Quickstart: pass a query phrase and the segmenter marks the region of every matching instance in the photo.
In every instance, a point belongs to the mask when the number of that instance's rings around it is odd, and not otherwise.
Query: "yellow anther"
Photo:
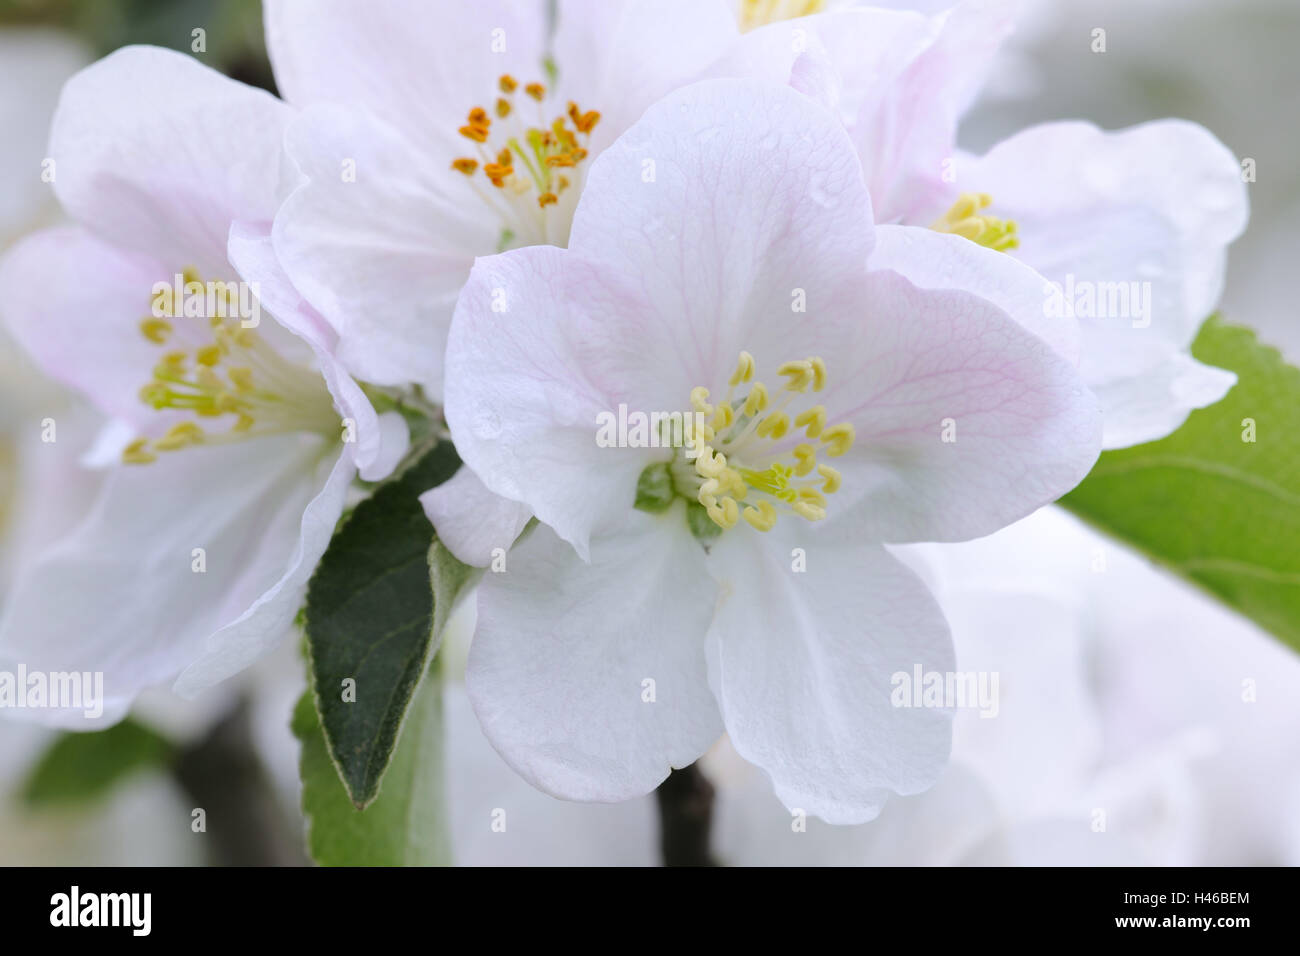
[[[1017,224],[1013,221],[1005,220],[980,212],[992,204],[992,197],[986,193],[965,193],[960,195],[949,210],[930,227],[935,230],[955,234],[997,251],[1004,251],[1018,247]]]
[[[466,125],[459,128],[458,131],[461,135],[477,143],[485,143],[488,137],[489,131],[488,127],[470,125]]]
[[[705,446],[700,452],[695,461],[695,468],[698,474],[707,478],[720,478],[724,473],[727,467],[726,457],[709,446]]]
[[[548,192],[541,194],[538,198],[539,207],[543,209],[547,206],[558,202],[558,197],[553,193]]]
[[[513,93],[517,87],[517,82],[513,77],[508,74],[504,74],[499,79],[499,88],[502,93],[509,94]]]
[[[504,119],[510,115],[512,108],[511,103],[504,98],[498,98],[495,105],[495,111],[498,118]]]
[[[252,391],[254,387],[252,376],[253,374],[251,369],[246,367],[237,367],[228,369],[227,376],[235,387],[241,391]]]
[[[241,412],[238,415],[236,423],[232,426],[232,431],[239,432],[244,432],[249,430],[255,423],[255,419],[250,415]]]
[[[122,461],[126,464],[148,464],[157,460],[157,456],[149,450],[149,443],[147,439],[140,438],[132,441],[125,447],[122,453]]]
[[[697,386],[690,391],[690,402],[694,410],[706,416],[713,414],[714,408],[708,401],[710,394],[709,390],[702,386]]]
[[[822,440],[826,447],[827,454],[832,457],[837,457],[843,455],[852,447],[855,437],[855,429],[851,423],[840,423],[825,430],[821,436]]]
[[[805,392],[814,379],[812,363],[806,360],[799,360],[785,363],[778,368],[778,374],[789,379],[785,389],[796,392]]]
[[[732,527],[740,516],[757,531],[770,531],[782,510],[814,522],[827,516],[827,496],[840,488],[841,472],[818,462],[819,450],[835,456],[844,454],[854,444],[854,427],[846,422],[827,428],[827,407],[820,404],[806,406],[800,395],[810,390],[821,391],[828,383],[825,360],[815,357],[785,363],[777,370],[789,383],[770,411],[767,387],[753,379],[757,366],[752,354],[743,351],[729,380],[726,400],[715,406],[709,403],[710,389],[700,385],[690,391],[690,401],[697,414],[687,418],[685,462],[693,462],[694,475],[674,473],[682,483],[694,482],[697,499],[715,523],[724,529]],[[749,383],[749,393],[738,406],[732,392],[741,383]],[[794,428],[803,430],[790,447],[777,444]],[[711,424],[706,424],[700,411],[712,413]]]
[[[812,357],[807,360],[812,367],[813,377],[813,383],[812,387],[814,392],[819,392],[824,388],[826,379],[826,370],[824,361],[818,357]]]
[[[472,176],[478,167],[478,161],[471,158],[460,158],[453,160],[452,164],[452,168],[468,176]]]
[[[754,357],[748,351],[740,351],[735,371],[729,380],[728,384],[733,387],[742,383],[750,381],[753,375],[755,367]]]
[[[826,506],[826,499],[822,493],[813,487],[805,486],[797,490],[798,500],[812,503],[824,509]]]
[[[223,413],[236,413],[242,411],[244,407],[244,403],[237,397],[227,392],[222,392],[217,396],[215,404],[217,409]]]
[[[208,391],[219,391],[224,388],[224,384],[218,375],[209,367],[201,364],[195,371],[195,378],[200,387]]]
[[[735,526],[739,517],[739,507],[736,501],[729,497],[724,497],[715,504],[710,506],[706,506],[706,511],[711,519],[722,528],[726,530]]]
[[[177,369],[184,366],[188,358],[188,353],[181,351],[172,351],[165,353],[162,357],[162,365],[166,366],[172,369]]]
[[[192,444],[198,444],[202,439],[204,434],[202,428],[193,422],[181,422],[171,427],[163,437],[154,442],[154,448],[160,451],[171,451],[180,449]]]
[[[794,502],[791,506],[793,511],[808,520],[813,521],[823,520],[826,516],[826,511],[824,507],[809,501],[801,500]]]
[[[769,415],[760,422],[757,428],[757,434],[761,437],[767,437],[776,440],[784,436],[788,430],[790,422],[788,415],[778,411]]]
[[[213,367],[220,363],[222,356],[222,352],[221,347],[215,344],[201,347],[195,351],[195,360],[200,366]]]
[[[183,284],[187,286],[192,283],[201,283],[201,277],[196,267],[192,266],[187,266],[182,269]]]
[[[826,409],[823,405],[816,405],[801,412],[795,419],[795,427],[800,428],[806,428],[806,436],[812,439],[819,437],[825,427],[827,414]]]
[[[794,470],[795,476],[802,477],[810,473],[817,466],[816,457],[816,449],[811,444],[801,443],[791,451],[797,461]]]
[[[748,523],[757,530],[763,532],[770,531],[775,525],[777,518],[777,514],[773,505],[767,501],[760,501],[757,506],[749,506],[744,509],[743,516]]]
[[[164,344],[168,336],[173,330],[171,323],[163,319],[155,318],[147,318],[140,322],[140,330],[147,339],[155,344]]]
[[[817,471],[825,480],[822,487],[823,492],[827,494],[832,494],[839,490],[842,479],[841,473],[836,469],[828,465],[822,464],[817,464]]]
[[[525,85],[524,89],[525,93],[536,101],[540,102],[546,97],[546,90],[544,84],[533,82]]]

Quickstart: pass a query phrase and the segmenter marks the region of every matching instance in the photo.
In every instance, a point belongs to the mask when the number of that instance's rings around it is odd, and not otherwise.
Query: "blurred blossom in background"
[[[719,862],[735,864],[1300,864],[1300,659],[1252,625],[1051,507],[990,538],[957,546],[913,546],[898,550],[938,594],[953,628],[960,670],[998,674],[998,718],[958,713],[951,767],[930,793],[891,800],[877,822],[835,829],[810,818],[804,831],[773,795],[769,781],[721,742],[701,763],[716,790],[713,850]],[[977,152],[1034,122],[1080,117],[1110,130],[1168,116],[1202,123],[1255,169],[1249,230],[1231,249],[1223,313],[1300,362],[1300,331],[1288,286],[1300,253],[1300,129],[1292,120],[1300,84],[1300,4],[1286,0],[1029,0],[1023,20],[962,131],[963,147]],[[194,864],[241,861],[302,863],[296,746],[287,721],[304,681],[296,646],[286,647],[235,684],[188,704],[163,691],[143,697],[132,718],[171,749],[163,767],[148,763],[104,795],[33,809],[22,794],[54,732],[0,717],[0,864]],[[204,61],[245,82],[271,88],[257,0],[0,0],[0,249],[58,215],[51,191],[40,178],[51,114],[63,81],[83,65],[126,43],[152,43],[189,52],[195,27],[206,30]],[[446,639],[449,814],[456,860],[466,864],[652,865],[659,860],[655,797],[606,806],[564,803],[534,790],[508,769],[479,732],[458,676],[473,625],[472,608],[462,608]],[[36,372],[0,337],[0,607],[12,570],[36,542],[48,542],[75,523],[97,484],[91,461],[98,421]],[[194,834],[190,815],[199,802],[240,806],[240,829]],[[493,833],[484,823],[494,807],[510,808],[509,834]],[[58,442],[40,440],[45,418],[58,421]],[[1105,52],[1094,52],[1097,30],[1105,30]]]

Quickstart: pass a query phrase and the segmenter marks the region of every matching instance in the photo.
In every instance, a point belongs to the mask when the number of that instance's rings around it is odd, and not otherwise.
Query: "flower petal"
[[[845,476],[829,524],[845,522],[843,533],[884,541],[950,541],[982,536],[1026,515],[1070,490],[1088,473],[1100,452],[1101,418],[1098,403],[1070,364],[1001,310],[961,289],[921,290],[890,270],[871,273],[863,282],[857,298],[859,332],[852,335],[851,318],[838,315],[808,339],[826,357],[829,383],[821,398],[832,421],[846,420],[856,427],[853,449],[834,463]]]
[[[494,550],[508,551],[532,516],[527,506],[495,494],[488,489],[471,469],[462,466],[451,479],[421,495],[420,501],[440,540],[457,559],[472,566],[485,567],[492,562]]]
[[[475,0],[471,3],[431,3],[426,0],[389,0],[362,5],[350,0],[266,0],[264,11],[267,46],[279,90],[288,102],[299,108],[321,103],[347,104],[362,108],[394,127],[410,130],[427,157],[441,166],[453,157],[442,155],[454,145],[467,112],[474,106],[490,107],[499,76],[510,72],[523,84],[541,77],[547,34],[545,5],[513,0]]]
[[[293,334],[282,334],[276,345],[293,344],[309,347],[343,420],[341,428],[361,477],[368,481],[382,480],[390,474],[409,448],[409,432],[399,413],[377,415],[371,402],[337,356],[338,339],[333,330],[310,305],[303,300],[276,258],[268,226],[236,223],[231,226],[229,249],[231,263],[243,278],[255,287],[260,300],[271,312],[274,320],[264,326],[263,333],[273,333],[282,326]]]
[[[68,214],[104,238],[175,263],[173,272],[194,265],[205,279],[229,277],[225,240],[232,219],[269,220],[278,203],[277,188],[281,139],[292,112],[274,96],[231,80],[188,56],[154,47],[125,47],[81,71],[67,83],[53,121],[50,151],[56,165],[55,190]]]
[[[829,543],[805,536],[802,525],[782,522],[760,544],[749,534],[724,534],[712,548],[708,564],[723,594],[708,636],[709,679],[736,752],[768,772],[783,803],[836,824],[861,823],[875,818],[889,793],[912,794],[926,789],[938,779],[949,753],[951,712],[941,709],[893,705],[893,675],[953,671],[953,652],[941,611],[919,580],[880,546]],[[806,571],[795,572],[791,549],[805,548]]]
[[[661,517],[636,514],[626,533],[594,540],[591,565],[585,565],[554,533],[540,525],[510,552],[508,572],[485,575],[479,587],[478,628],[471,646],[467,677],[470,696],[486,737],[516,771],[546,793],[573,800],[617,801],[648,793],[675,768],[695,761],[721,733],[721,724],[706,676],[704,637],[715,593],[698,544],[690,537],[678,508]]]
[[[1101,403],[1105,420],[1104,449],[1122,448],[1158,440],[1171,434],[1181,426],[1192,410],[1209,406],[1221,400],[1238,380],[1235,373],[1200,363],[1184,352],[1170,352],[1160,364],[1149,368],[1139,376],[1122,376],[1111,381],[1090,384]]]
[[[1080,122],[1042,124],[998,144],[986,155],[959,163],[960,187],[991,194],[995,214],[1017,221],[1021,244],[1014,254],[1060,287],[1059,301],[1079,316],[1083,338],[1083,372],[1088,384],[1114,386],[1122,379],[1133,379],[1125,397],[1150,410],[1169,398],[1169,372],[1155,371],[1175,353],[1186,350],[1203,320],[1213,311],[1222,291],[1228,245],[1243,231],[1248,215],[1248,200],[1239,165],[1231,153],[1204,128],[1181,120],[1164,120],[1110,133]],[[1124,423],[1122,406],[1108,405],[1107,447],[1119,447],[1120,433],[1138,434],[1144,439],[1164,437]],[[1175,428],[1191,405],[1174,401],[1159,416]],[[1138,398],[1143,380],[1152,383],[1150,395]]]
[[[490,252],[498,246],[500,228],[497,219],[450,165],[453,153],[432,158],[419,152],[398,130],[366,114],[337,107],[317,107],[306,112],[291,125],[285,139],[286,155],[295,168],[297,183],[274,218],[273,239],[277,259],[299,292],[338,333],[337,355],[359,377],[378,384],[420,383],[436,396],[441,395],[443,350],[455,299],[476,254]],[[451,192],[458,186],[465,191],[458,199]]]
[[[95,506],[78,529],[51,547],[19,577],[0,624],[0,655],[27,663],[31,669],[102,671],[107,698],[127,701],[141,690],[169,680],[204,654],[208,636],[241,616],[263,595],[281,592],[286,567],[311,558],[300,541],[304,510],[326,478],[313,472],[323,466],[321,442],[290,435],[216,447],[195,447],[162,457],[148,466],[122,466],[110,475]],[[284,616],[279,634],[259,615],[267,639],[288,633],[297,605]],[[342,511],[341,495],[329,528]]]
[[[638,474],[663,451],[649,448],[601,448],[597,443],[599,417],[627,403],[634,408],[654,407],[630,389],[628,369],[643,361],[640,342],[608,317],[634,315],[638,301],[625,291],[603,287],[603,277],[567,252],[551,247],[531,247],[477,261],[458,303],[449,341],[445,413],[459,455],[492,493],[523,504],[586,557],[590,537],[597,529],[615,527],[633,507]],[[671,379],[678,372],[670,367],[662,375]]]
[[[872,247],[871,207],[852,148],[842,128],[829,113],[788,86],[751,81],[709,80],[681,89],[652,106],[641,120],[595,161],[576,213],[570,243],[572,253],[595,264],[606,277],[619,276],[628,300],[643,303],[634,313],[620,315],[625,335],[635,337],[640,366],[626,369],[650,408],[682,408],[684,389],[726,381],[742,348],[772,363],[786,361],[792,325],[816,324],[846,278],[859,275]],[[798,311],[805,292],[807,315]]]
[[[348,489],[357,471],[349,456],[341,455],[333,463],[327,478],[301,512],[296,546],[281,574],[242,614],[206,639],[201,655],[182,672],[173,687],[178,694],[191,697],[239,672],[270,651],[293,630],[293,622],[304,602],[308,581],[328,546],[343,510]],[[285,519],[292,520],[294,514],[286,512]]]
[[[0,261],[0,312],[14,338],[52,379],[83,393],[104,415],[129,421],[145,434],[159,434],[176,421],[175,417],[154,412],[138,396],[159,359],[160,349],[144,337],[139,328],[140,319],[148,316],[153,284],[157,281],[171,282],[166,268],[152,257],[114,247],[79,227],[60,227],[37,232],[18,243]]]
[[[877,244],[870,261],[871,269],[892,269],[923,289],[963,289],[986,300],[1008,314],[1025,328],[1049,344],[1061,356],[1077,366],[1080,356],[1080,333],[1078,323],[1074,318],[1048,316],[1045,306],[1047,292],[1045,280],[1029,266],[1006,254],[986,248],[959,236],[919,227],[884,225],[876,228]]]

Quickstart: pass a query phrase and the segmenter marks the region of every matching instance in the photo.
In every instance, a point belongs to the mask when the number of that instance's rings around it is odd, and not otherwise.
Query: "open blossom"
[[[1217,402],[1236,381],[1233,373],[1199,364],[1187,352],[1198,328],[1214,309],[1222,292],[1228,246],[1245,228],[1249,205],[1240,165],[1230,151],[1202,126],[1180,120],[1161,120],[1110,133],[1085,122],[1050,122],[1023,130],[977,157],[955,149],[955,124],[979,87],[968,82],[986,70],[990,35],[1000,37],[1009,25],[1010,5],[972,2],[956,5],[943,19],[938,36],[910,66],[875,87],[866,111],[853,84],[864,72],[852,46],[839,41],[831,15],[766,28],[771,49],[792,41],[795,29],[813,35],[791,69],[791,82],[832,110],[844,123],[863,163],[876,212],[881,245],[926,242],[933,253],[911,256],[918,269],[903,272],[921,285],[945,281],[932,260],[945,258],[936,230],[1021,259],[1045,277],[1037,298],[1044,313],[1078,320],[1082,337],[1081,373],[1102,402],[1106,420],[1105,447],[1114,448],[1160,439],[1180,426],[1191,410]]]
[[[890,705],[889,674],[914,667],[952,669],[946,625],[923,585],[888,553],[882,541],[961,540],[988,533],[1064,493],[1085,475],[1099,451],[1100,412],[1072,366],[1029,328],[1039,317],[1014,314],[1039,277],[1023,266],[987,273],[955,260],[951,287],[923,291],[889,268],[875,268],[871,204],[852,147],[835,119],[788,86],[709,80],[662,99],[592,165],[567,249],[528,247],[478,261],[459,301],[448,348],[446,412],[459,452],[488,490],[526,506],[542,522],[509,553],[508,573],[485,575],[466,681],[486,734],[514,768],[547,792],[576,799],[615,800],[642,793],[704,752],[725,727],[740,753],[769,772],[783,801],[838,823],[870,819],[889,791],[913,793],[930,785],[948,753],[948,714]],[[600,447],[596,424],[618,406],[679,415],[685,432],[679,447]],[[640,176],[647,158],[656,164],[653,180]]]
[[[178,687],[190,693],[233,674],[282,639],[299,609],[304,585],[331,536],[354,475],[378,479],[391,469],[407,444],[400,416],[379,416],[331,353],[332,334],[306,309],[280,315],[292,332],[260,308],[227,259],[232,220],[267,224],[275,210],[279,147],[291,110],[270,96],[229,80],[186,57],[153,48],[126,48],[70,79],[54,119],[50,148],[57,196],[75,225],[39,232],[17,245],[0,264],[0,301],[9,330],[48,375],[83,395],[115,423],[122,453],[87,518],[23,571],[0,623],[0,654],[35,669],[103,671],[109,716],[119,716],[139,690],[184,674]],[[232,252],[255,257],[266,241],[252,230],[231,236]]]
[[[789,36],[770,22],[824,7],[821,3],[734,4],[726,0],[559,0],[553,34],[543,4],[506,0],[438,4],[416,0],[266,0],[267,46],[284,99],[304,112],[287,130],[285,146],[293,189],[276,215],[270,241],[285,277],[339,334],[337,355],[356,375],[381,385],[421,384],[436,399],[443,389],[442,357],[454,303],[476,257],[531,244],[564,245],[593,159],[661,95],[705,75],[788,79],[794,55]],[[837,10],[798,20],[832,38],[854,69],[840,93],[903,149],[895,103],[875,93],[901,74],[928,71],[950,60],[932,53],[946,16],[866,8]],[[1004,4],[979,4],[963,16],[973,25],[963,33],[963,71],[908,106],[931,115],[942,111],[956,124],[949,102],[974,89],[1006,19],[981,12]],[[908,148],[889,169],[899,193],[915,186],[932,154]]]

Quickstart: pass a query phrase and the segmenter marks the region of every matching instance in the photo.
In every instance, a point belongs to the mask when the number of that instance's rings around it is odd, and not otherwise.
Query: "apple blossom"
[[[458,303],[448,347],[446,414],[457,448],[486,490],[525,505],[542,522],[510,551],[507,573],[486,575],[478,590],[479,620],[466,680],[486,734],[514,768],[542,790],[575,799],[616,800],[647,792],[674,767],[694,761],[726,727],[739,752],[772,775],[782,800],[837,823],[870,819],[888,792],[917,792],[932,783],[948,749],[948,717],[942,709],[903,710],[890,705],[888,675],[903,668],[951,669],[946,626],[924,586],[883,547],[884,541],[957,540],[986,534],[1062,494],[1085,475],[1099,451],[1100,413],[1071,365],[1011,313],[1025,301],[1015,284],[1040,281],[1029,269],[977,274],[974,284],[922,291],[891,269],[874,269],[870,202],[851,144],[834,118],[788,86],[711,80],[666,96],[592,164],[567,249],[528,247],[478,261]],[[677,448],[601,448],[593,438],[599,415],[619,406],[684,413],[687,440]],[[961,430],[955,442],[941,439],[945,418]],[[653,182],[639,176],[648,157],[659,170]],[[966,242],[953,255],[982,251]]]
[[[1222,291],[1227,246],[1244,230],[1249,209],[1241,167],[1225,146],[1199,124],[1167,119],[1109,133],[1085,122],[1046,123],[1023,130],[979,157],[955,149],[955,124],[975,93],[969,77],[983,76],[991,27],[999,38],[1010,20],[993,14],[975,15],[983,4],[960,4],[947,13],[937,39],[909,67],[873,90],[875,100],[853,94],[852,81],[863,73],[852,47],[838,40],[825,17],[767,27],[767,50],[790,44],[793,30],[807,30],[817,37],[793,62],[790,81],[837,113],[852,137],[868,177],[883,244],[936,241],[926,231],[946,233],[1019,258],[1044,276],[1039,307],[1048,315],[1079,319],[1082,338],[1081,372],[1105,408],[1107,449],[1164,438],[1182,424],[1191,410],[1217,402],[1235,382],[1234,374],[1196,362],[1187,352],[1201,322],[1214,310]],[[939,280],[922,255],[912,257],[924,270],[904,272],[921,285]],[[971,70],[969,44],[980,44]]]
[[[339,334],[338,356],[356,375],[381,385],[421,384],[435,399],[442,394],[442,354],[456,297],[476,257],[528,244],[564,245],[592,160],[660,96],[701,76],[755,76],[787,81],[794,55],[788,35],[765,25],[741,34],[733,3],[718,0],[559,0],[553,37],[542,3],[484,0],[471,4],[389,0],[362,5],[346,0],[269,0],[265,5],[267,45],[283,97],[304,112],[288,129],[285,144],[292,190],[275,216],[271,244],[288,280]],[[809,36],[815,23],[855,67],[843,89],[901,148],[911,138],[891,133],[917,113],[949,115],[949,102],[974,87],[1004,28],[1004,4],[964,4],[962,17],[870,8],[835,10],[796,21]],[[950,29],[945,44],[961,43],[964,68],[954,81],[918,97],[903,117],[877,91],[898,75],[949,62],[930,50],[948,19],[964,23],[960,38]],[[748,13],[747,27],[823,7],[817,3],[766,3]],[[913,175],[897,177],[897,190],[912,188],[932,154],[909,148],[900,160]]]
[[[56,165],[55,192],[74,224],[37,233],[11,249],[0,267],[0,302],[11,333],[50,377],[81,393],[129,437],[88,516],[23,570],[0,622],[0,654],[34,668],[103,671],[110,717],[119,717],[137,692],[183,673],[177,687],[190,694],[233,674],[283,638],[298,610],[306,581],[330,539],[353,477],[382,478],[406,447],[406,428],[398,414],[380,416],[333,356],[330,330],[308,311],[277,300],[285,325],[236,312],[238,278],[226,254],[232,220],[268,224],[277,206],[276,173],[281,139],[291,111],[273,97],[227,79],[187,57],[154,48],[126,48],[85,69],[67,83],[53,123],[50,154]],[[234,256],[255,259],[266,240],[253,230],[236,230],[229,243]],[[175,275],[184,276],[182,302],[172,289]],[[52,710],[51,720],[74,719]]]

